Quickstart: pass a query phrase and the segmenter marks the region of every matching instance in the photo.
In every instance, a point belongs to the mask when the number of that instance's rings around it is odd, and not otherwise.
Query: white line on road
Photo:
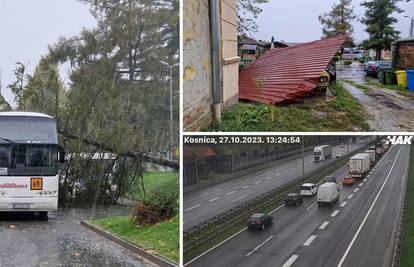
[[[340,205],[340,207],[344,207],[348,202],[347,201],[343,201]]]
[[[355,188],[353,192],[358,192],[359,190],[359,188],[356,188],[356,190]]]
[[[359,187],[362,187],[364,184],[362,181],[359,185]]]
[[[346,198],[350,199],[355,195],[351,194]]]
[[[276,211],[285,206],[285,204],[282,204],[282,205],[278,207],[270,212],[268,213],[270,214],[274,213]]]
[[[274,235],[272,235],[264,241],[255,248],[250,252],[247,254],[246,255],[247,258],[249,256],[257,250],[267,242],[271,239],[272,239]]]
[[[254,183],[256,184],[255,185],[259,184],[263,181],[258,181]]]
[[[236,192],[237,191],[233,191],[226,193],[226,195],[230,195]]]
[[[197,208],[201,206],[200,204],[193,206],[189,208],[185,209],[185,211],[189,211],[193,209]]]
[[[340,211],[339,210],[335,210],[331,215],[331,217],[335,217]]]
[[[292,255],[284,264],[282,267],[290,267],[299,256],[297,255]]]
[[[306,241],[303,245],[304,246],[308,246],[316,239],[316,235],[311,235]]]
[[[243,189],[241,190],[246,189],[250,187],[250,185],[246,185],[248,186],[244,186],[244,187],[240,189]]]
[[[363,179],[363,182],[366,182],[367,180],[367,178]]]
[[[319,228],[319,230],[324,230],[329,223],[329,221],[324,221]]]
[[[243,198],[247,197],[249,195],[247,194],[245,195],[244,195],[231,201],[231,202],[235,202],[242,199]]]
[[[283,173],[288,173],[289,171],[290,170],[287,170],[283,171]]]
[[[214,197],[216,198],[213,198],[207,201],[212,202],[221,198],[218,197]]]
[[[316,200],[315,202],[308,207],[307,206],[307,210],[311,209],[315,204],[317,204]]]
[[[268,177],[264,179],[269,180],[273,178],[274,177]]]
[[[385,180],[378,193],[370,207],[367,213],[359,227],[352,240],[340,261],[338,265],[338,267],[341,267],[345,260],[349,252],[353,245],[361,230],[365,223],[373,208],[375,204],[382,192],[387,182],[394,167],[399,155],[401,149],[400,147],[389,172]]]

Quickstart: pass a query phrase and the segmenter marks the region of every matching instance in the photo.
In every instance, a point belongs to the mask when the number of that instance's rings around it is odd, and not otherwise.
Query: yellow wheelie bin
[[[397,79],[397,84],[402,87],[405,88],[407,87],[407,75],[405,70],[399,70],[395,71],[395,72]]]

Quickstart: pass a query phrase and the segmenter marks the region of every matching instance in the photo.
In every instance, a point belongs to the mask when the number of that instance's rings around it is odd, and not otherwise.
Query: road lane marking
[[[256,184],[255,185],[259,184],[263,181],[258,181],[254,183]]]
[[[229,240],[233,238],[241,233],[247,229],[247,226],[236,233],[226,239],[209,249],[203,253],[199,255],[182,266],[186,266],[197,260],[205,255],[209,253],[213,250],[220,246]]]
[[[268,213],[271,214],[276,211],[285,206],[285,204],[282,204],[282,205],[278,207],[270,212]]]
[[[339,263],[337,267],[341,267],[345,260],[348,254],[360,232],[363,227],[375,204],[382,192],[388,180],[397,160],[401,150],[401,148],[400,147],[389,172],[384,182],[376,196],[367,213],[350,243]]]
[[[359,190],[359,188],[356,188],[356,190],[355,188],[353,192],[358,192]]]
[[[201,204],[198,204],[189,208],[185,209],[185,211],[189,211],[193,209],[197,208],[201,206]]]
[[[329,223],[329,221],[324,221],[319,228],[319,230],[324,230]]]
[[[343,201],[340,205],[340,207],[344,207],[348,202],[347,201]]]
[[[288,173],[289,171],[290,170],[287,170],[283,171],[283,173]]]
[[[363,179],[364,182],[368,181],[367,180],[367,178]]]
[[[226,195],[230,195],[236,192],[237,191],[233,191],[226,193]]]
[[[311,209],[315,204],[317,204],[316,200],[315,202],[308,207],[307,206],[307,210]]]
[[[274,235],[272,235],[264,241],[255,248],[250,252],[247,254],[246,255],[247,258],[249,256],[261,247],[267,242],[271,239],[272,239]]]
[[[331,217],[335,217],[340,211],[339,210],[335,210],[331,215]]]
[[[284,264],[282,267],[290,267],[295,261],[299,256],[297,255],[292,255]]]
[[[316,235],[311,235],[306,241],[303,245],[304,246],[308,246],[316,239]]]
[[[364,184],[362,181],[359,185],[359,187],[362,187]]]
[[[216,198],[213,198],[207,201],[211,202],[215,202],[213,201],[220,199],[219,197],[214,197]]]
[[[355,195],[351,194],[346,198],[350,199]]]
[[[246,186],[245,186],[242,188],[240,189],[242,190],[246,189],[250,187],[250,185]]]
[[[248,196],[250,194],[245,194],[247,195],[244,195],[233,200],[230,202],[235,202],[244,198]]]
[[[268,177],[264,179],[269,180],[273,178],[274,177]]]
[[[281,173],[278,173],[274,176],[276,177],[281,175]]]

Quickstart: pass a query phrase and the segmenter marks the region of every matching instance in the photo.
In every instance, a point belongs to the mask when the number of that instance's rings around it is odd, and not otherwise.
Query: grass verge
[[[330,90],[337,97],[329,102],[325,102],[325,97],[320,96],[309,99],[304,103],[292,105],[275,107],[263,104],[256,104],[240,102],[224,111],[222,115],[222,121],[213,123],[206,131],[234,131],[238,132],[261,131],[368,131],[369,127],[365,120],[365,113],[363,108],[343,87],[342,82],[337,82],[331,86]]]
[[[149,173],[144,173],[143,177],[144,179],[145,189],[147,193],[152,191],[158,188],[161,188],[167,186],[176,185],[176,191],[179,187],[179,172],[151,172]],[[141,200],[145,197],[141,187],[141,183],[140,179],[135,179],[134,183],[131,186],[131,191],[127,192],[125,196],[132,199]]]
[[[179,216],[177,215],[171,219],[152,226],[138,226],[132,223],[130,217],[126,216],[120,216],[116,217],[92,220],[91,223],[121,238],[129,241],[151,252],[153,251],[158,254],[174,262],[179,263]]]
[[[414,145],[411,145],[410,160],[409,174],[407,187],[407,193],[408,199],[406,211],[406,215],[404,228],[402,244],[401,259],[400,266],[405,267],[414,266],[414,252],[413,254],[414,248]]]

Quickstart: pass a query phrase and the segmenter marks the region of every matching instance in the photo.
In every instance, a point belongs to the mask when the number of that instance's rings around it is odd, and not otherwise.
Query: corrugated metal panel
[[[307,43],[291,47],[274,49],[268,51],[254,63],[250,64],[248,68],[240,72],[239,77],[239,98],[268,104],[285,103],[291,103],[299,101],[313,92],[316,87],[320,75],[328,65],[345,40],[346,36],[341,36]]]

